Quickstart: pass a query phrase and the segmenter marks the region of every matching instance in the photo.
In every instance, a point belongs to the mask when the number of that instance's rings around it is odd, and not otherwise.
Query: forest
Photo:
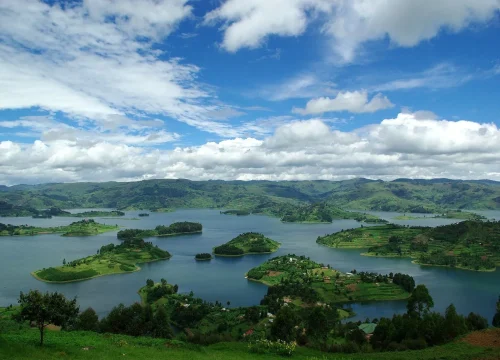
[[[186,234],[201,233],[202,231],[202,224],[193,222],[177,222],[168,226],[160,225],[156,226],[155,229],[150,230],[138,229],[128,229],[120,230],[117,234],[117,239],[124,240],[138,238],[158,237],[171,236]]]
[[[213,254],[220,256],[241,256],[246,254],[259,253],[271,253],[275,251],[280,247],[280,243],[266,237],[259,233],[249,232],[247,233],[241,234],[224,244],[213,248]]]

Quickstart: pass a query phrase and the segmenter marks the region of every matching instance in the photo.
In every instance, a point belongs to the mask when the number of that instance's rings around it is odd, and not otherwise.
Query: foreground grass
[[[163,359],[193,360],[274,359],[283,359],[283,357],[272,355],[258,355],[249,353],[245,343],[221,343],[206,347],[197,346],[174,341],[139,337],[135,338],[121,335],[99,334],[88,332],[56,332],[48,331],[46,335],[46,344],[44,348],[37,346],[39,333],[35,330],[32,329],[0,335],[0,359],[36,359],[43,360],[68,359],[91,360],[130,359],[142,360]],[[422,350],[391,353],[350,354],[336,354],[324,353],[299,346],[292,359],[319,360],[378,359],[382,360],[405,359],[426,360],[498,359],[500,355],[500,348],[492,348],[473,346],[459,340],[454,343]]]

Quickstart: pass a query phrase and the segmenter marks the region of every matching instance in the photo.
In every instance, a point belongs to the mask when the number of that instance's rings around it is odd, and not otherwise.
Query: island
[[[92,210],[76,213],[72,213],[57,207],[53,207],[46,209],[39,210],[29,206],[17,205],[13,205],[3,201],[0,201],[0,216],[5,217],[18,217],[31,216],[32,218],[49,219],[54,216],[65,217],[116,217],[125,216],[124,212],[116,210],[108,211]]]
[[[361,255],[370,256],[393,257],[404,257],[413,258],[414,264],[454,267],[468,270],[481,271],[494,271],[500,264],[500,221],[464,221],[454,224],[435,227],[406,226],[391,224],[381,226],[352,229],[343,231],[317,238],[317,243],[330,247],[341,248],[351,248],[368,249]]]
[[[423,220],[431,218],[443,218],[452,219],[469,220],[480,221],[487,220],[487,218],[483,216],[469,211],[454,210],[452,211],[447,211],[437,215],[427,217],[425,216],[414,216],[405,214],[394,217],[394,220]]]
[[[275,257],[252,269],[246,275],[248,280],[260,282],[270,287],[266,296],[261,304],[266,305],[282,302],[302,306],[313,306],[319,303],[343,303],[348,302],[371,301],[401,300],[409,297],[415,286],[415,282],[411,276],[403,274],[395,274],[383,275],[375,273],[353,271],[348,273],[343,273],[326,265],[315,262],[307,257],[291,254],[283,256]]]
[[[325,203],[318,203],[309,205],[288,207],[282,214],[281,221],[287,223],[331,223],[335,219],[352,219],[360,222],[371,223],[387,223],[387,221],[371,214],[357,212],[347,211]]]
[[[241,256],[249,254],[258,254],[271,253],[277,251],[282,244],[266,237],[263,234],[252,232],[247,233],[241,234],[230,241],[222,245],[213,248],[213,253],[217,256]]]
[[[247,210],[225,210],[227,211],[222,211],[219,213],[226,215],[227,215],[246,216],[251,214],[251,212]]]
[[[202,232],[202,226],[200,223],[190,222],[177,222],[167,226],[159,225],[154,229],[128,229],[122,230],[117,233],[117,239],[123,240],[137,238],[160,237],[166,237],[173,236],[194,234],[198,234]]]
[[[195,255],[195,259],[198,261],[204,261],[211,260],[213,258],[211,254],[209,253],[200,253]]]
[[[32,275],[37,279],[45,282],[56,283],[60,283],[80,281],[106,275],[134,272],[140,270],[138,264],[169,259],[172,255],[167,251],[163,250],[142,239],[128,239],[119,245],[109,244],[101,247],[95,255],[67,262],[63,260],[63,266],[46,268],[32,272]]]
[[[91,236],[106,232],[118,230],[116,225],[107,225],[98,223],[91,219],[74,222],[67,226],[49,227],[38,227],[27,225],[13,225],[0,223],[0,236],[29,236],[43,234],[53,234],[60,233],[64,236]]]
[[[139,213],[138,216],[141,217],[147,217],[151,215],[148,213]]]

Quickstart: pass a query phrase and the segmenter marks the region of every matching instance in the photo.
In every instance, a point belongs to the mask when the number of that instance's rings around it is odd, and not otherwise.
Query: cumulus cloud
[[[351,92],[348,91],[344,92],[339,92],[335,98],[323,97],[310,100],[304,109],[300,108],[294,108],[292,112],[304,115],[317,114],[329,112],[333,112],[346,111],[354,113],[372,113],[381,110],[393,107],[394,106],[387,97],[379,93],[374,96],[369,100],[367,91],[357,91]]]
[[[267,100],[276,101],[280,101],[289,99],[308,98],[329,94],[335,94],[335,85],[333,82],[322,80],[316,75],[309,73],[304,73],[292,77],[283,82],[278,84],[268,85],[260,89],[256,93],[257,95]]]
[[[172,150],[162,150],[112,142],[102,139],[94,142],[55,140],[51,141],[37,140],[30,145],[8,141],[0,142],[0,183],[10,184],[22,182],[134,180],[153,178],[230,179],[306,180],[311,179],[336,180],[361,176],[371,178],[392,179],[400,177],[414,177],[487,178],[500,180],[500,130],[495,124],[481,123],[463,120],[459,121],[438,120],[429,113],[416,113],[401,113],[395,118],[383,120],[379,123],[348,132],[334,129],[319,119],[289,122],[278,127],[273,134],[261,139],[239,137],[218,142],[209,142],[199,146],[177,147]]]
[[[109,117],[125,119],[128,114],[153,117],[157,115],[167,116],[205,131],[217,133],[222,136],[232,136],[236,134],[228,124],[222,124],[210,118],[208,112],[218,110],[222,105],[215,105],[215,96],[209,88],[196,80],[200,69],[177,58],[168,58],[162,51],[154,49],[154,45],[170,34],[182,20],[190,16],[192,9],[187,0],[114,0],[108,1],[88,0],[70,5],[61,5],[57,2],[51,5],[41,1],[19,0],[0,2],[0,110],[37,107],[50,111],[60,111],[73,118],[84,119],[100,124],[110,123]]]
[[[205,16],[205,23],[210,24],[224,22],[224,37],[221,46],[228,51],[235,52],[242,48],[257,48],[270,36],[298,36],[305,32],[309,24],[315,20],[322,22],[322,32],[332,38],[333,48],[343,61],[350,61],[354,59],[361,44],[365,42],[387,38],[396,46],[410,47],[437,36],[441,30],[457,32],[474,23],[484,23],[493,17],[500,7],[500,0],[425,0],[421,1],[401,0],[396,2],[383,0],[227,0],[222,5]]]

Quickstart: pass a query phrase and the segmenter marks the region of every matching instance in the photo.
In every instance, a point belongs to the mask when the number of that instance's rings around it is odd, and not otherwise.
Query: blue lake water
[[[479,313],[491,321],[500,291],[500,270],[485,273],[436,267],[428,267],[412,264],[409,259],[363,257],[360,250],[333,249],[318,245],[315,241],[318,236],[360,226],[358,222],[351,220],[337,220],[330,224],[283,224],[276,218],[254,215],[240,217],[221,215],[219,210],[180,210],[169,213],[156,213],[134,220],[139,211],[126,212],[125,218],[94,218],[98,222],[118,225],[123,228],[153,228],[158,225],[167,225],[179,221],[195,221],[203,223],[203,233],[170,238],[152,238],[148,240],[173,254],[170,260],[141,265],[142,270],[134,273],[106,276],[85,281],[65,284],[49,284],[38,281],[31,276],[30,272],[38,269],[62,264],[63,258],[68,261],[94,254],[103,244],[118,243],[115,231],[91,237],[62,237],[58,235],[49,235],[10,237],[0,237],[0,306],[15,304],[20,292],[35,289],[46,291],[59,291],[70,297],[76,296],[82,309],[91,306],[102,316],[119,303],[130,304],[140,300],[137,291],[150,278],[157,281],[165,277],[168,282],[178,284],[180,293],[192,291],[198,296],[209,301],[231,301],[231,306],[245,306],[258,304],[267,290],[266,286],[245,280],[244,273],[271,257],[292,253],[309,256],[313,260],[331,265],[335,268],[346,272],[353,269],[378,272],[383,274],[400,272],[412,275],[417,283],[427,285],[434,299],[436,310],[443,311],[452,301],[459,312],[466,314],[472,311]],[[270,255],[252,255],[239,258],[216,258],[209,262],[195,262],[194,255],[201,252],[211,252],[212,247],[225,243],[241,233],[249,231],[259,232],[282,243],[278,252]],[[405,311],[406,301],[391,302],[376,302],[351,305],[357,314],[356,319],[360,319],[386,316]],[[51,219],[18,218],[0,218],[2,223],[48,226],[64,225],[73,222],[74,218],[55,217]],[[435,226],[458,222],[451,219],[433,219],[427,218],[419,220],[393,221],[397,223]],[[500,211],[483,212],[489,218],[500,219]],[[376,212],[379,216],[391,220],[397,213]]]

